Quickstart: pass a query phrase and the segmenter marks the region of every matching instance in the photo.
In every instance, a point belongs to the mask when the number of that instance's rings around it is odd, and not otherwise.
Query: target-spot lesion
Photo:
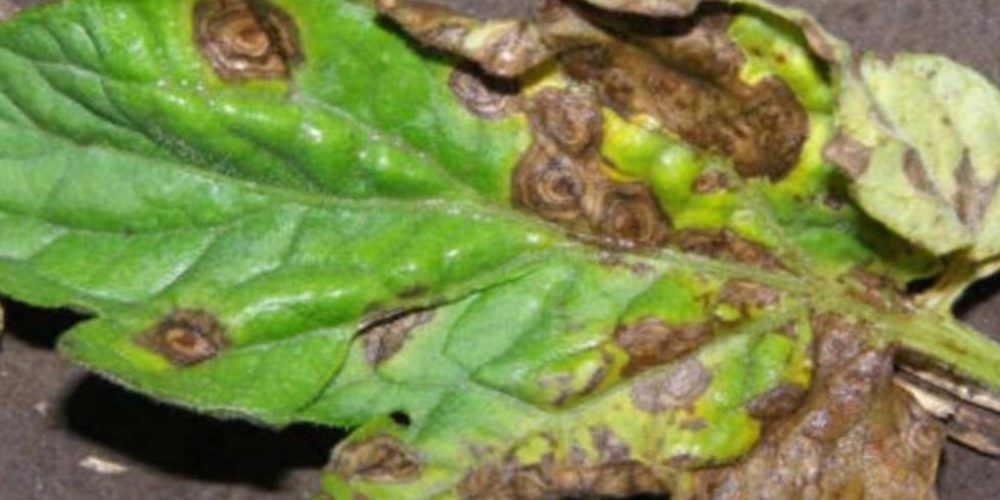
[[[194,8],[195,41],[206,59],[221,79],[228,81],[252,79],[289,79],[293,68],[304,61],[304,57],[299,40],[298,27],[293,18],[283,10],[263,0],[200,0]]]

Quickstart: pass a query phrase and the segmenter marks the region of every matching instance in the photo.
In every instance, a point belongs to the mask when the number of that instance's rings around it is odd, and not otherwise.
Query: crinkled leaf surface
[[[497,94],[475,70],[414,43],[366,2],[79,0],[24,13],[0,28],[0,290],[36,304],[77,306],[97,316],[68,334],[60,346],[66,355],[130,387],[201,411],[241,416],[277,426],[299,420],[360,429],[336,451],[324,488],[334,498],[493,498],[673,491],[679,496],[756,487],[764,469],[805,475],[801,447],[851,449],[904,439],[922,418],[909,401],[888,386],[889,345],[901,344],[987,386],[1000,387],[997,349],[939,312],[916,310],[895,287],[939,270],[939,260],[876,224],[847,200],[844,180],[821,154],[834,131],[834,60],[843,49],[800,15],[753,2],[695,17],[689,32],[631,35],[596,11],[563,9],[547,21],[479,21],[445,9],[385,0],[379,7],[424,42],[496,65],[520,88]],[[793,497],[812,485],[830,495],[845,483],[868,495],[897,494],[899,471],[921,473],[911,493],[930,495],[938,440],[932,432],[911,464],[886,451],[867,469],[853,462],[843,475],[775,486]],[[682,99],[654,106],[671,88],[713,112],[692,116]],[[618,77],[660,85],[622,97],[613,92]],[[759,438],[776,424],[801,440],[801,446]],[[841,364],[858,375],[821,383],[845,402],[814,388]],[[753,451],[758,469],[718,469]],[[814,352],[846,334],[855,349]],[[869,409],[873,393],[890,401]]]

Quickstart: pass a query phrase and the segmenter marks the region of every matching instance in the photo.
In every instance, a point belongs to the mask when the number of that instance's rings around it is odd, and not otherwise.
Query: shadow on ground
[[[69,431],[138,462],[170,474],[206,481],[247,484],[261,489],[278,491],[286,471],[298,468],[321,468],[327,463],[330,451],[343,434],[337,431],[311,426],[294,426],[277,432],[240,421],[225,421],[157,403],[94,376],[88,376],[71,390],[61,409]]]

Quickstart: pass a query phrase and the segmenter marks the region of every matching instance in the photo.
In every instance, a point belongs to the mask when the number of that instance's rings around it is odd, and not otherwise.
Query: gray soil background
[[[278,433],[239,422],[222,422],[159,404],[114,386],[60,360],[51,349],[58,335],[80,318],[65,312],[40,311],[6,301],[8,330],[0,351],[0,500],[106,500],[285,499],[306,498],[317,485],[318,472],[339,432],[298,426]],[[780,0],[784,4],[802,7],[814,13],[829,30],[859,48],[872,49],[884,55],[899,51],[938,52],[976,68],[1000,84],[1000,1],[990,0]],[[942,499],[991,500],[1000,496],[1000,459],[989,459],[956,445],[947,446],[939,479]],[[1000,277],[977,285],[958,308],[962,319],[1000,339]],[[90,457],[118,464],[127,469],[117,474],[103,474],[80,464]],[[493,10],[509,10],[511,0],[457,0]],[[40,0],[0,0],[0,17],[14,4],[34,4]]]

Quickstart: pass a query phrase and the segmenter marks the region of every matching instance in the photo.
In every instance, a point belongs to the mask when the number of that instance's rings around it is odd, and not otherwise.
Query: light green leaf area
[[[766,422],[751,412],[756,402],[783,389],[807,389],[813,376],[811,315],[831,312],[871,325],[873,345],[903,344],[991,387],[1000,387],[1000,358],[991,344],[939,314],[880,308],[861,298],[846,271],[863,267],[901,280],[931,273],[937,263],[894,238],[852,207],[823,204],[840,179],[820,153],[831,134],[831,88],[797,28],[759,6],[734,21],[729,35],[750,55],[743,77],[749,81],[770,75],[783,78],[809,113],[810,135],[797,167],[780,181],[738,180],[724,193],[692,194],[691,183],[708,168],[732,169],[717,152],[697,151],[661,130],[608,113],[602,150],[628,178],[646,181],[677,230],[728,230],[765,247],[775,264],[684,253],[675,246],[637,251],[603,247],[512,206],[511,175],[533,137],[524,116],[485,121],[462,108],[448,89],[453,61],[414,46],[363,3],[331,0],[273,2],[294,19],[304,60],[285,79],[222,81],[196,45],[192,0],[77,0],[26,12],[0,27],[0,291],[33,304],[77,307],[96,316],[61,339],[63,354],[131,388],[196,410],[246,418],[276,426],[302,421],[361,429],[340,446],[324,487],[338,498],[448,498],[475,493],[475,472],[552,463],[579,468],[621,459],[652,467],[665,483],[677,482],[690,469],[734,462],[754,446]],[[182,317],[212,318],[218,337],[172,339],[170,322]],[[393,459],[371,465],[381,445]]]
[[[903,54],[886,63],[871,55],[862,58],[857,75],[846,78],[837,124],[856,145],[854,154],[841,159],[855,177],[851,191],[865,210],[899,234],[937,255],[965,252],[972,262],[986,261],[1000,254],[1000,206],[996,194],[1000,179],[1000,92],[985,78],[972,70],[939,56]]]

